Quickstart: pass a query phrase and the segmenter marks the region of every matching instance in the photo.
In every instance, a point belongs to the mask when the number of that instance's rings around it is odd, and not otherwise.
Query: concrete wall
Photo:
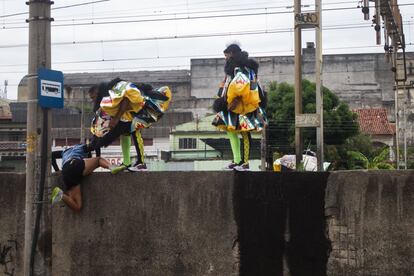
[[[11,173],[0,173],[0,275],[23,275],[23,257],[24,235],[24,228],[25,190],[25,174]]]
[[[235,259],[232,247],[237,235],[237,230],[232,211],[232,186],[227,184],[229,175],[221,172],[199,173],[192,172],[158,173],[149,173],[139,174],[126,173],[115,176],[104,173],[87,178],[83,186],[84,204],[82,214],[75,214],[62,204],[53,210],[53,275],[65,276],[70,275],[178,275],[236,275]]]
[[[286,175],[271,173],[236,174],[232,172],[175,172],[171,173],[151,173],[137,174],[125,173],[112,177],[105,173],[95,175],[86,179],[83,186],[84,208],[81,214],[75,214],[62,204],[53,209],[53,275],[235,275],[281,275],[289,266],[283,266],[284,255],[289,259],[290,275],[303,275],[304,271],[309,271],[315,275],[322,275],[326,268],[327,244],[324,234],[323,200],[327,174],[296,174]],[[285,224],[288,219],[290,234],[289,242],[285,242]],[[285,211],[290,208],[290,217]]]
[[[113,176],[108,173],[97,173],[84,179],[82,185],[84,208],[80,214],[75,214],[62,203],[52,209],[53,220],[52,231],[52,275],[182,275],[282,275],[286,276],[321,275],[369,275],[386,276],[414,275],[414,243],[414,171],[355,171],[350,172],[318,173],[269,173],[257,172],[244,173],[224,172],[173,172],[123,173]],[[21,275],[23,246],[24,202],[24,175],[14,174],[0,174],[0,275],[5,275],[6,264],[9,274],[15,268],[13,276]],[[59,183],[61,177],[54,175],[51,182]],[[327,231],[331,240],[327,239]]]
[[[387,276],[414,275],[414,171],[373,171],[365,172],[355,171],[353,172],[336,172],[331,174],[328,181],[325,206],[329,224],[329,231],[332,242],[332,250],[328,265],[328,275],[352,275],[356,276],[369,275]]]

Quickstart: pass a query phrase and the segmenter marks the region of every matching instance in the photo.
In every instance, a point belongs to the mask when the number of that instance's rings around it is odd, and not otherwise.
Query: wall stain
[[[5,242],[1,243],[0,241],[0,273],[2,273],[2,275],[13,276],[14,276],[15,271],[14,264],[18,248],[18,244],[16,240],[10,239]]]
[[[236,173],[233,194],[233,206],[238,233],[233,245],[233,251],[239,250],[238,254],[233,253],[235,258],[235,266],[239,268],[239,276],[266,275],[283,276],[288,271],[290,276],[327,276],[326,267],[331,246],[326,233],[326,223],[324,215],[324,197],[328,174],[324,173],[302,174],[292,174],[256,173],[252,172],[248,174]]]

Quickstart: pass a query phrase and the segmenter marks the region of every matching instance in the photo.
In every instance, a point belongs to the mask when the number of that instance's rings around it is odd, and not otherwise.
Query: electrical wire
[[[52,24],[52,27],[61,27],[76,26],[95,25],[118,24],[146,23],[151,22],[171,21],[184,20],[214,19],[219,18],[237,17],[252,16],[274,15],[281,14],[291,14],[293,11],[277,11],[271,12],[266,10],[265,12],[248,13],[238,14],[215,15],[195,16],[190,16],[185,12],[185,16],[177,17],[175,13],[173,17],[165,18],[128,20],[124,20],[106,21],[99,22],[95,21],[83,23],[78,23],[56,24]],[[322,9],[323,12],[332,11],[347,10],[360,9],[356,7],[342,7],[340,8],[332,8]],[[2,29],[17,29],[28,28],[27,26],[21,27],[6,27],[4,25]],[[410,3],[406,4],[399,5],[409,6],[414,5],[414,3]],[[216,13],[219,11],[212,11],[212,13]],[[266,8],[257,8],[260,9],[268,9]]]
[[[84,3],[74,4],[59,7],[51,8],[51,10],[56,10],[60,9],[69,8],[80,6],[88,5],[97,3],[102,2],[106,2],[111,0],[98,0],[96,1],[88,2]],[[10,14],[4,15],[0,15],[0,18],[4,18],[11,17],[19,15],[25,15],[29,14],[29,11],[25,11],[27,12],[22,12]]]
[[[225,10],[221,9],[201,11],[183,12],[155,14],[141,14],[143,15],[136,14],[124,16],[121,17],[124,18],[131,18],[131,17],[135,18],[140,17],[152,17],[167,16],[171,16],[195,14],[221,13],[230,12],[252,11],[255,10],[267,10],[287,8],[286,6],[273,6],[261,7],[257,7],[257,3],[255,3],[255,7],[251,8],[234,8]],[[55,22],[61,22],[68,21],[73,22],[73,20],[97,20],[108,19],[119,18],[119,16],[112,16],[108,17],[103,17],[85,18],[60,20],[56,20]],[[334,3],[327,3],[323,5],[336,4]],[[343,3],[345,2],[340,2]],[[218,7],[213,7],[216,8]]]
[[[140,41],[164,40],[177,39],[202,38],[212,37],[231,36],[258,35],[263,34],[267,34],[286,33],[293,32],[293,28],[281,28],[279,29],[268,29],[256,30],[233,32],[211,33],[199,34],[177,35],[164,36],[154,37],[150,37],[132,38],[101,40],[77,41],[73,41],[53,42],[52,44],[53,46],[62,45],[72,45],[106,43],[114,43]],[[366,28],[373,28],[369,22],[365,24],[350,24],[349,26],[345,26],[339,27],[340,25],[326,26],[322,29],[326,31],[337,30],[344,30]],[[26,47],[29,45],[25,43],[26,44],[20,44],[0,45],[0,49]],[[313,31],[308,29],[303,30],[306,31]],[[410,25],[414,25],[414,22],[410,24]]]
[[[165,56],[143,57],[116,58],[100,59],[81,60],[67,61],[57,61],[53,62],[53,66],[54,65],[75,64],[80,63],[90,63],[113,62],[133,61],[152,60],[177,59],[184,58],[190,59],[207,58],[222,58],[222,56],[217,54],[198,54],[196,55],[183,55]],[[341,49],[344,50],[348,49],[371,48],[383,49],[382,45],[363,45],[359,46],[354,46],[332,47],[328,47],[323,49],[327,51],[333,50],[337,50]],[[289,49],[284,50],[270,51],[259,51],[249,52],[250,56],[260,58],[265,54],[270,55],[278,53],[293,53],[293,50]],[[0,64],[0,67],[13,67],[26,66],[29,64],[25,63],[18,64],[14,63],[15,64]],[[6,72],[0,72],[1,73],[11,73],[11,70]],[[414,45],[411,43],[406,43],[406,45]]]
[[[186,65],[172,65],[159,66],[129,67],[119,67],[117,71],[113,71],[114,67],[98,68],[93,68],[73,69],[63,70],[66,72],[79,72],[83,70],[95,71],[118,72],[124,72],[130,69],[132,70],[137,69],[144,68],[148,68],[152,69],[157,68],[173,68],[177,66],[177,68],[182,67],[190,68],[190,64]],[[279,73],[260,74],[260,79],[280,76],[288,76],[292,74],[291,72]],[[192,76],[191,79],[194,80],[199,80],[214,79],[214,77]],[[331,70],[329,71],[323,72],[324,75],[344,73],[344,71],[335,71]],[[15,71],[13,72],[0,72],[0,73],[5,74],[9,73],[18,74],[16,73],[26,74],[28,71]],[[372,70],[356,70],[351,73],[363,73],[372,72]],[[389,70],[385,69],[381,70],[376,70],[376,72],[387,72],[391,71],[391,67]],[[221,76],[216,77],[221,79]],[[371,85],[376,86],[376,83]]]

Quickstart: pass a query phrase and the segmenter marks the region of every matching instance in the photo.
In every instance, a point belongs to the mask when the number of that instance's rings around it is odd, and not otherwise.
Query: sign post
[[[38,89],[39,105],[44,108],[63,108],[64,103],[63,98],[64,94],[63,83],[63,74],[61,71],[57,71],[43,68],[38,69]]]
[[[302,151],[303,144],[301,134],[301,128],[308,127],[316,127],[317,141],[317,152],[318,170],[323,171],[324,155],[323,122],[323,101],[322,78],[322,24],[321,17],[322,15],[321,0],[315,0],[315,12],[301,12],[301,0],[295,0],[294,13],[295,35],[295,123],[296,167],[298,169],[302,159]],[[301,68],[302,64],[301,51],[302,43],[301,36],[302,30],[307,28],[315,28],[315,34],[316,47],[315,58],[316,108],[316,114],[302,114],[302,70]]]

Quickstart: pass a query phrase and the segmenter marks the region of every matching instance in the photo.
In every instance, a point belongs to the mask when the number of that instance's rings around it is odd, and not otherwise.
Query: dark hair
[[[98,85],[94,85],[90,87],[88,91],[88,93],[91,93],[95,91],[96,90],[98,90]]]
[[[108,82],[102,82],[97,85],[94,85],[87,91],[90,92],[97,90],[97,96],[94,103],[93,112],[95,112],[99,109],[102,98],[106,96],[109,96],[109,89],[110,89],[117,83],[122,80],[118,77]]]
[[[235,54],[240,53],[242,51],[239,45],[238,45],[234,43],[229,45],[228,45],[224,51],[222,52],[228,54],[230,54],[228,53]]]
[[[93,112],[95,112],[99,109],[102,98],[109,95],[108,88],[108,83],[104,82],[103,82],[98,85],[96,85],[92,86],[89,90],[89,92],[96,91],[97,91],[97,95],[93,104]]]
[[[232,76],[230,77],[234,77],[234,69],[237,67],[243,68],[246,67],[253,69],[255,69],[250,67],[254,64],[252,64],[248,54],[246,51],[240,51],[242,52],[237,52],[233,53],[231,57],[226,61],[224,68],[224,70],[226,74]]]

